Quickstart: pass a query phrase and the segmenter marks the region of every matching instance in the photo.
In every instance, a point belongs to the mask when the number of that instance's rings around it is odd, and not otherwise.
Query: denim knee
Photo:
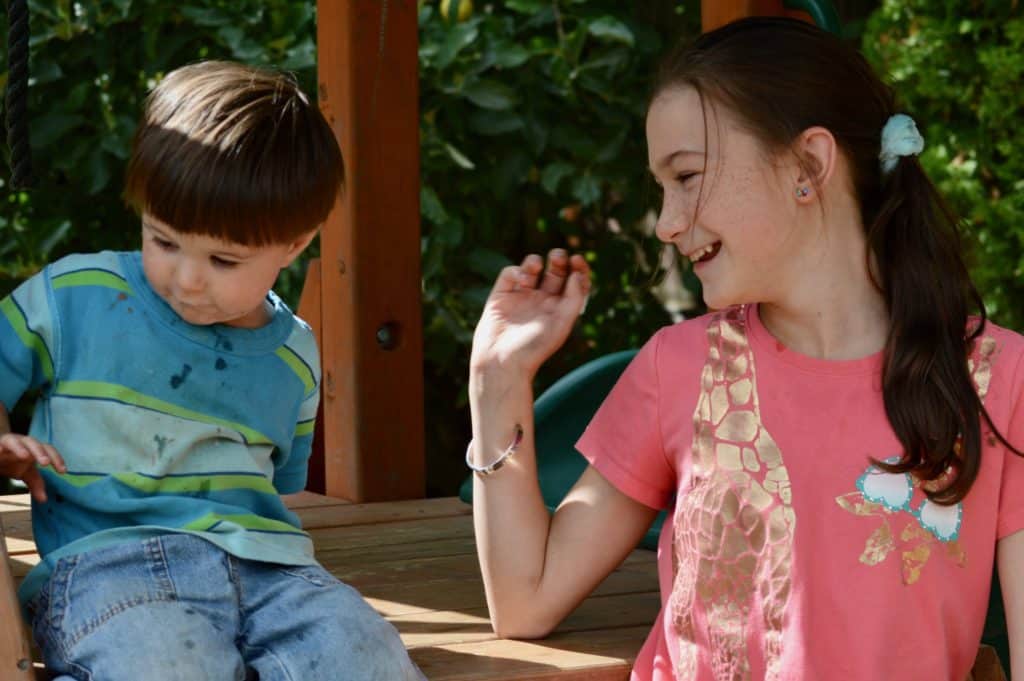
[[[416,681],[424,678],[411,661],[396,629],[373,609],[356,590],[340,582],[319,566],[297,568],[283,567],[277,570],[276,605],[264,611],[251,613],[248,618],[246,644],[243,653],[248,663],[259,672],[261,681],[300,679],[304,681],[334,681],[341,678],[351,681],[385,679],[397,681]],[[305,605],[290,617],[286,617],[288,603],[301,603]]]

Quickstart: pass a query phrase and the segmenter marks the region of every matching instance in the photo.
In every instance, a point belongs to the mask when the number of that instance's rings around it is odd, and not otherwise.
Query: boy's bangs
[[[344,178],[341,154],[330,126],[289,80],[277,75],[227,64],[208,63],[181,69],[158,86],[148,101],[145,119],[137,132],[126,178],[125,200],[139,212],[147,212],[179,232],[206,235],[250,246],[286,243],[320,226],[332,208]]]
[[[256,246],[287,242],[319,226],[333,207],[341,180],[336,169],[341,165],[328,155],[335,145],[311,141],[299,148],[292,147],[282,135],[264,145],[240,145],[224,150],[192,140],[174,130],[150,130],[134,159],[126,187],[126,201],[140,212],[145,211],[180,232],[208,235],[228,241]]]

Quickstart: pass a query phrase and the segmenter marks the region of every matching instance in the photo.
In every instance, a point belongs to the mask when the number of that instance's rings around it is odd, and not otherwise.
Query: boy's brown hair
[[[345,180],[341,153],[330,127],[315,104],[310,103],[290,75],[230,62],[208,61],[182,67],[169,73],[149,95],[134,141],[126,179],[125,200],[139,212],[147,212],[179,232],[204,235],[251,246],[287,243],[317,228],[327,217]]]

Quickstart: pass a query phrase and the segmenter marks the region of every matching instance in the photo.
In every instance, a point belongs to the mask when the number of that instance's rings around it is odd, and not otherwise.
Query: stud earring
[[[807,187],[797,187],[795,193],[798,198],[802,198],[808,196],[810,193],[810,189]]]

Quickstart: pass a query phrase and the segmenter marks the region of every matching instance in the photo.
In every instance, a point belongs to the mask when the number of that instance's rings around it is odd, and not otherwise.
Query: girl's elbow
[[[525,612],[516,617],[504,616],[498,613],[492,613],[490,619],[492,628],[498,637],[504,639],[541,639],[546,637],[554,630],[558,623],[557,621],[549,621],[540,613],[533,613]]]

